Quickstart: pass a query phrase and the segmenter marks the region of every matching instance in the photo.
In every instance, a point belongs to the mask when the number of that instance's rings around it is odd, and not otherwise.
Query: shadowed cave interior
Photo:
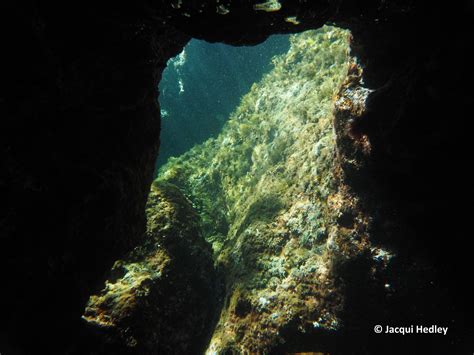
[[[139,2],[123,7],[39,4],[9,4],[8,11],[17,31],[4,40],[6,50],[1,101],[1,181],[0,261],[3,272],[1,299],[0,353],[29,354],[41,349],[50,354],[267,353],[325,352],[374,354],[413,351],[420,353],[462,353],[472,349],[470,281],[469,210],[461,206],[469,199],[467,118],[473,95],[465,86],[472,81],[469,52],[472,48],[469,32],[473,12],[471,3],[425,5],[409,1],[286,1],[214,3],[213,1]],[[160,127],[157,86],[167,61],[180,53],[191,38],[237,45],[256,45],[275,33],[303,33],[292,44],[295,57],[286,57],[242,100],[221,136],[168,163],[156,174]],[[340,39],[347,42],[348,51],[338,51],[339,45],[332,46],[331,57],[341,58],[341,67],[328,68],[317,78],[327,78],[326,91],[315,85],[313,69],[304,64],[316,62],[320,37],[304,37],[327,23],[351,31]],[[398,336],[373,333],[374,324],[448,326],[448,335]],[[253,126],[253,118],[268,109],[292,143],[291,147],[279,142],[270,127]],[[276,75],[289,85],[296,79],[309,91],[293,91],[300,100],[295,107],[277,96]],[[232,154],[220,148],[224,143],[248,153],[248,166],[235,166]],[[257,128],[272,138],[249,146],[237,145],[237,137],[250,137]],[[286,195],[287,187],[274,177],[286,174],[293,170],[297,200]],[[317,138],[310,152],[299,142],[303,135],[290,136],[295,125],[307,133],[304,142]],[[274,164],[271,176],[257,170],[269,157]],[[326,97],[327,109],[313,110],[315,97]],[[313,160],[297,160],[315,153],[314,163],[324,167],[312,176]],[[250,188],[255,181],[265,184],[267,193]],[[105,280],[115,293],[103,293]],[[307,222],[315,214],[323,225]]]

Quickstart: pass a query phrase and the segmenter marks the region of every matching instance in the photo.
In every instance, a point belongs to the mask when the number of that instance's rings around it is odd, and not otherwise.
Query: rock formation
[[[199,353],[204,351],[213,321],[218,295],[218,278],[214,272],[210,248],[201,235],[198,223],[198,218],[190,203],[174,185],[162,183],[155,183],[149,196],[147,206],[147,228],[146,239],[143,244],[133,250],[125,259],[115,262],[105,288],[97,295],[93,295],[88,303],[83,317],[91,328],[95,328],[100,345],[95,344],[89,351],[112,354],[122,353],[139,354],[174,353]]]

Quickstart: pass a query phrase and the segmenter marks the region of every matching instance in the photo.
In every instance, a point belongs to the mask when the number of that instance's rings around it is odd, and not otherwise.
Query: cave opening
[[[337,232],[338,194],[335,175],[336,139],[334,131],[334,114],[336,98],[355,61],[349,54],[350,32],[336,27],[325,27],[292,35],[273,36],[259,46],[239,48],[193,40],[175,57],[169,60],[160,85],[160,105],[162,124],[160,156],[147,205],[147,237],[144,243],[113,266],[112,275],[103,290],[90,298],[83,318],[91,325],[114,330],[122,347],[157,348],[152,334],[167,334],[162,350],[179,345],[185,350],[219,352],[271,348],[284,341],[284,334],[296,334],[302,326],[308,334],[329,334],[339,327],[337,313],[319,305],[320,294],[328,288],[329,271]],[[141,302],[146,302],[150,321],[144,326]],[[171,286],[183,297],[166,293]],[[193,326],[183,317],[184,312],[193,319]],[[303,340],[294,350],[305,350]],[[125,306],[131,298],[135,300],[134,307]],[[259,328],[259,338],[249,329]],[[355,228],[351,219],[346,229]],[[121,332],[127,328],[127,337]]]

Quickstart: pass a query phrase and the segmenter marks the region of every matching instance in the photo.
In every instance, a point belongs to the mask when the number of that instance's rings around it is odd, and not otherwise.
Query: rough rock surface
[[[371,237],[398,250],[400,267],[412,265],[412,278],[397,278],[406,298],[396,298],[383,312],[388,318],[425,309],[426,321],[450,323],[450,336],[431,345],[430,338],[423,338],[425,350],[432,346],[452,353],[452,347],[472,350],[471,294],[469,290],[471,249],[465,247],[471,212],[464,207],[470,200],[466,167],[471,158],[468,144],[471,133],[465,113],[471,112],[472,92],[465,87],[474,81],[471,67],[473,6],[468,0],[455,3],[407,1],[286,1],[272,2],[271,12],[263,11],[256,1],[235,1],[222,7],[215,1],[138,1],[124,5],[44,2],[5,2],[2,12],[10,21],[1,21],[3,50],[0,138],[1,171],[0,268],[5,272],[2,280],[0,337],[1,353],[32,354],[40,348],[46,352],[64,354],[70,349],[81,329],[80,317],[89,295],[100,288],[111,265],[142,240],[145,229],[145,206],[159,141],[159,111],[155,100],[157,83],[167,59],[178,53],[190,36],[244,45],[259,42],[270,33],[298,31],[321,26],[327,20],[350,29],[353,34],[352,48],[364,68],[364,85],[375,92],[369,95],[366,112],[352,130],[355,137],[368,136],[372,153],[364,159],[358,175],[345,170],[347,186],[374,215]],[[371,295],[371,283],[367,281],[364,261],[359,268],[347,268],[347,291],[354,317],[371,322],[381,315],[372,312],[372,319],[363,316],[371,299],[361,295]],[[355,335],[351,332],[342,334],[363,352],[381,353],[380,346],[390,339],[371,337],[369,349],[366,329]],[[430,310],[423,295],[431,294],[445,297]],[[389,344],[402,346],[394,337]]]
[[[198,353],[203,351],[212,325],[218,295],[217,278],[213,268],[210,247],[201,236],[198,217],[190,204],[174,185],[155,182],[150,193],[146,209],[147,213],[147,230],[145,242],[130,253],[125,259],[115,262],[105,287],[99,294],[90,297],[83,317],[103,343],[92,348],[93,352],[115,354],[119,353],[142,354],[173,353]]]

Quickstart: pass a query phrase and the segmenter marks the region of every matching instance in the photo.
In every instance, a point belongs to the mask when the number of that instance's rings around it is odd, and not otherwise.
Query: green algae
[[[261,352],[279,341],[279,330],[296,320],[312,325],[318,308],[317,295],[321,280],[326,278],[328,270],[325,255],[334,243],[333,236],[337,218],[329,202],[337,190],[334,176],[335,142],[333,127],[334,98],[347,74],[350,58],[348,52],[349,32],[337,28],[325,27],[321,29],[292,36],[290,52],[273,59],[273,69],[244,96],[219,135],[193,148],[181,156],[170,159],[159,171],[157,181],[175,184],[189,199],[198,213],[204,237],[212,244],[216,266],[225,272],[228,303],[224,304],[220,319],[209,348],[210,353],[231,347],[243,352]],[[334,315],[318,315],[327,321],[328,330],[336,322]],[[257,324],[260,330],[257,335],[251,331]]]

